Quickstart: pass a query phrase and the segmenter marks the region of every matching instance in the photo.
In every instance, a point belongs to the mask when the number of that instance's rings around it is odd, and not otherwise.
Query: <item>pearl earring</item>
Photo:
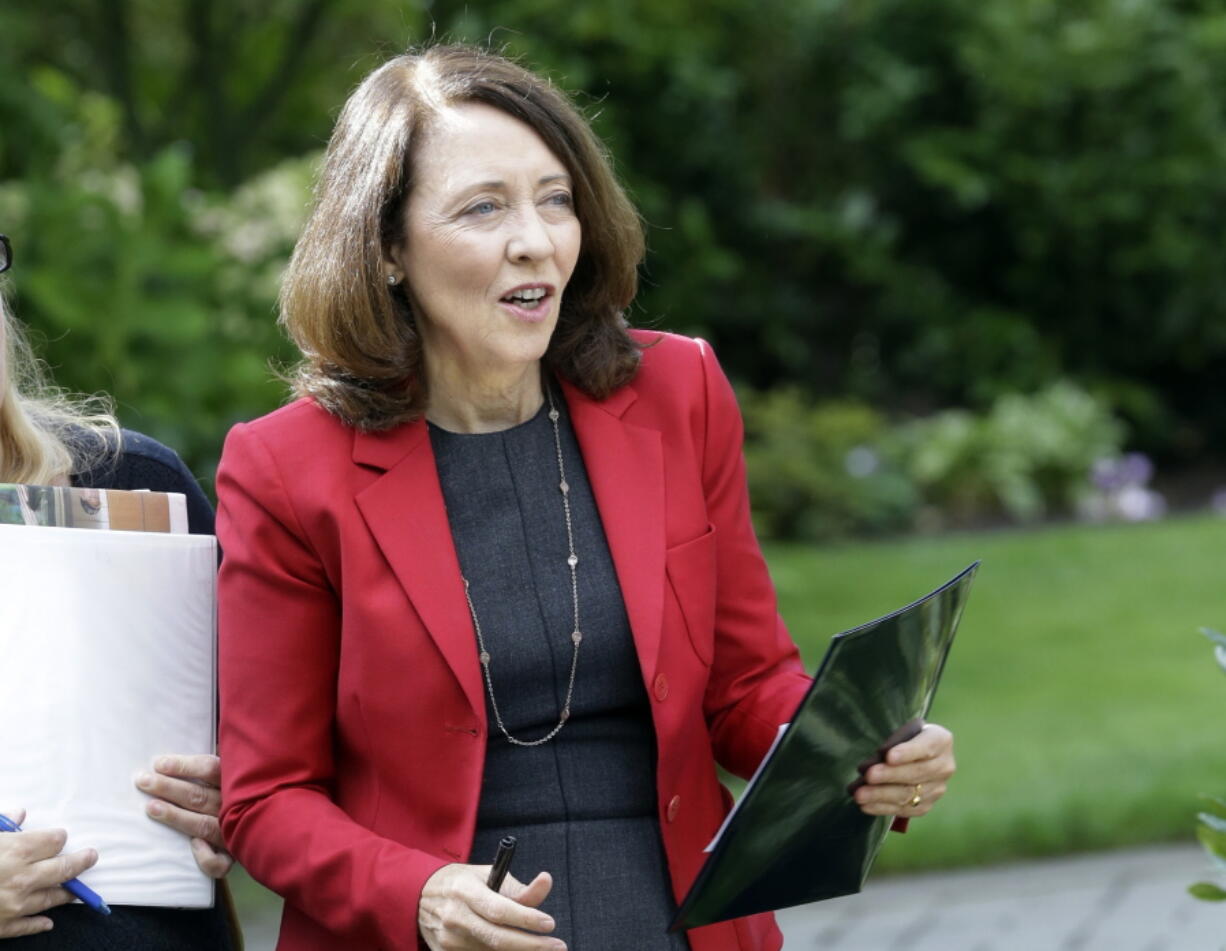
[[[387,277],[387,283],[393,286],[398,284],[398,278],[393,274],[389,274]]]

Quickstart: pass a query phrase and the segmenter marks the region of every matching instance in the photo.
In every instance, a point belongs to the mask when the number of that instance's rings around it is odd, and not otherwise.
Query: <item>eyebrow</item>
[[[502,180],[490,180],[471,185],[464,191],[472,191],[490,189],[501,189],[506,187],[506,182]],[[571,175],[564,173],[557,173],[559,174],[544,176],[538,180],[538,185],[544,185],[559,181],[571,182]]]

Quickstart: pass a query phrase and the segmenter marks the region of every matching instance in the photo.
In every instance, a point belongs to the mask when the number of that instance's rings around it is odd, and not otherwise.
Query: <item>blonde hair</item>
[[[110,411],[109,402],[101,397],[71,398],[48,384],[44,368],[33,352],[24,334],[7,309],[2,288],[0,288],[0,328],[3,332],[4,347],[0,354],[0,483],[48,484],[69,479],[74,474],[94,468],[114,457],[119,449],[119,425]]]
[[[384,270],[384,249],[404,241],[402,209],[413,184],[413,157],[417,144],[441,107],[478,102],[498,109],[531,127],[572,174],[582,247],[544,362],[550,369],[599,399],[630,380],[637,369],[641,351],[629,334],[624,312],[635,296],[644,240],[641,219],[616,178],[607,151],[569,98],[545,79],[492,52],[472,46],[437,46],[395,57],[366,77],[341,110],[325,156],[311,215],[293,253],[280,293],[281,321],[304,356],[290,381],[297,395],[308,395],[349,425],[366,430],[385,429],[418,416],[426,406],[427,384],[415,318],[403,286],[388,287]]]

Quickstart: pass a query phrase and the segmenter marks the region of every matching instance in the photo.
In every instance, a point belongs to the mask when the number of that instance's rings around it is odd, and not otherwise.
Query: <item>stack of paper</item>
[[[185,495],[178,493],[14,484],[0,484],[0,523],[33,526],[51,526],[185,534],[188,530]]]
[[[80,878],[110,903],[205,908],[213,902],[213,882],[197,869],[187,838],[145,815],[146,796],[134,787],[134,777],[165,753],[212,753],[215,746],[215,606],[216,542],[214,537],[146,531],[84,531],[23,521],[0,525],[0,658],[0,722],[8,723],[0,782],[0,808],[27,808],[26,830],[60,826],[69,830],[68,850],[96,847],[101,859]],[[19,499],[0,487],[0,524],[25,506],[61,525],[76,524],[74,490],[52,490],[30,508],[28,491]],[[110,528],[136,517],[122,496],[143,496],[153,501],[149,511],[170,513],[176,506],[164,493],[101,493]],[[175,517],[159,518],[158,524],[172,525]]]

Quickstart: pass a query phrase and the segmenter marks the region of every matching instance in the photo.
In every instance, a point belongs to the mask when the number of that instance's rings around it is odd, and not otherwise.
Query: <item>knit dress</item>
[[[487,689],[488,741],[475,840],[469,862],[490,863],[502,836],[512,834],[519,839],[511,873],[526,884],[542,869],[552,874],[554,885],[542,908],[558,922],[554,933],[573,951],[606,951],[611,948],[664,951],[689,948],[684,936],[665,931],[675,909],[657,820],[656,749],[649,704],[615,571],[583,463],[561,396],[555,396],[577,556],[581,641],[569,720],[551,741],[531,748],[512,745],[500,731]],[[498,712],[510,735],[529,741],[543,736],[557,723],[566,698],[572,657],[573,602],[554,433],[546,403],[534,418],[508,430],[484,434],[453,434],[431,425],[430,434],[456,549],[491,661],[490,672]]]

